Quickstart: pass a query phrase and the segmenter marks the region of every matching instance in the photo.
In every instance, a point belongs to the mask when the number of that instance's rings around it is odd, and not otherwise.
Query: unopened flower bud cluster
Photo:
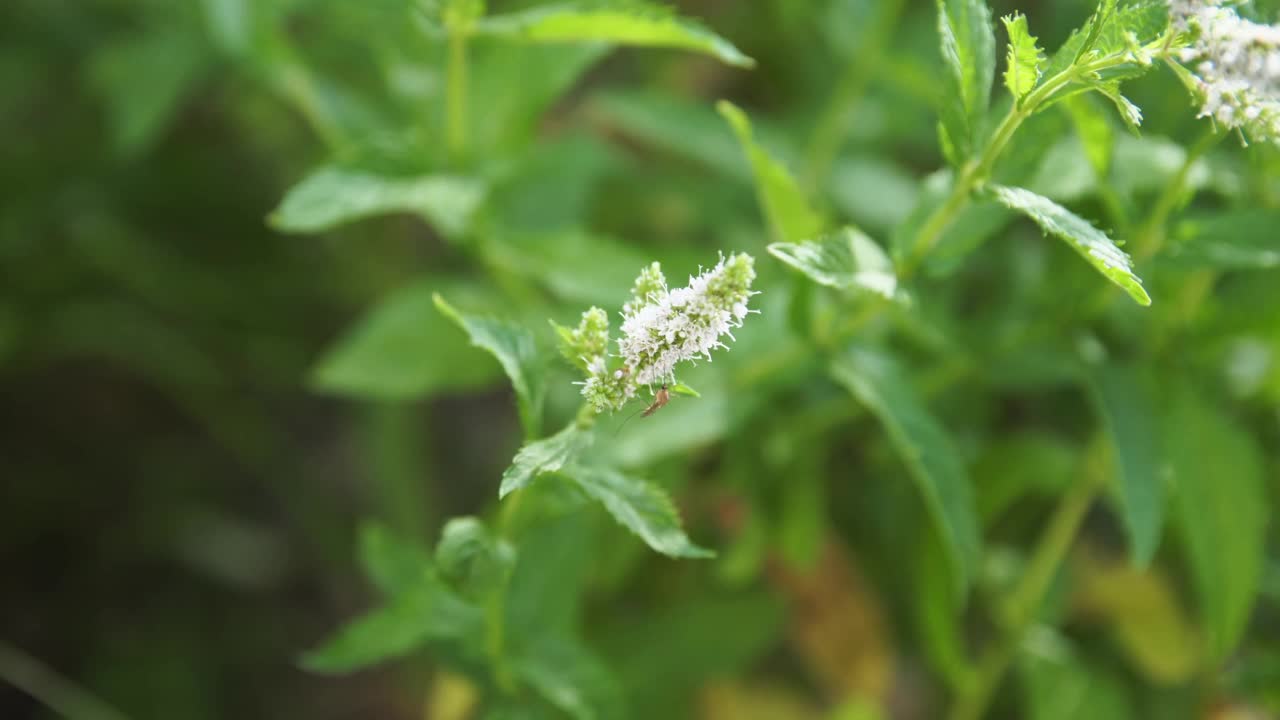
[[[658,262],[644,269],[635,282],[630,300],[624,305],[616,362],[611,363],[606,351],[609,337],[608,319],[603,310],[594,307],[585,312],[577,329],[559,328],[562,354],[587,374],[581,393],[597,412],[618,410],[635,396],[639,386],[675,382],[675,366],[684,360],[711,359],[711,350],[727,347],[721,338],[733,338],[732,329],[740,326],[748,312],[747,302],[754,293],[750,288],[755,276],[753,257],[743,253],[721,258],[716,266],[690,279],[687,286],[670,290]]]
[[[1240,17],[1234,9],[1223,5],[1220,0],[1170,0],[1170,15],[1175,27],[1189,35],[1190,45],[1181,51],[1179,58],[1193,73],[1194,90],[1201,105],[1200,117],[1208,117],[1225,128],[1242,130],[1248,138],[1280,143],[1280,26],[1259,24]]]

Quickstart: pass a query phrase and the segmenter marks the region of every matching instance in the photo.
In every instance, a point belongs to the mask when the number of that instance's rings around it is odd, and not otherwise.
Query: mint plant
[[[435,673],[427,696],[462,687],[462,718],[555,718],[746,717],[776,692],[794,717],[1200,717],[1208,706],[1279,713],[1273,506],[1277,463],[1273,407],[1280,395],[1276,221],[1280,216],[1280,29],[1244,6],[1207,1],[1101,0],[1075,28],[1056,27],[1076,6],[1028,6],[996,19],[985,0],[942,0],[924,11],[899,1],[680,5],[716,16],[707,23],[646,0],[486,3],[481,0],[386,0],[367,3],[208,3],[224,61],[244,84],[289,108],[324,148],[278,203],[266,220],[274,232],[332,237],[314,251],[344,268],[328,292],[357,304],[382,296],[316,360],[310,390],[359,402],[373,506],[359,533],[357,556],[378,599],[301,658],[306,670],[340,675],[403,657],[427,657]],[[141,148],[150,119],[114,112],[122,145]],[[663,393],[682,397],[631,425]],[[448,407],[421,432],[423,408]]]

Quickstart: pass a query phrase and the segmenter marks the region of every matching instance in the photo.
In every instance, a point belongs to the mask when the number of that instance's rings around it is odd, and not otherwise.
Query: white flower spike
[[[640,385],[675,384],[675,366],[686,360],[711,359],[711,350],[728,347],[721,337],[733,338],[732,329],[740,327],[747,314],[758,311],[746,307],[750,297],[758,293],[749,290],[755,275],[753,258],[745,254],[735,254],[720,259],[716,266],[690,279],[687,287],[669,289],[658,262],[642,270],[632,290],[632,298],[623,307],[622,337],[617,342],[620,364],[610,369],[603,352],[608,340],[607,318],[602,322],[603,311],[593,308],[586,312],[578,329],[559,328],[562,353],[587,373],[581,392],[597,412],[618,410],[633,398]]]

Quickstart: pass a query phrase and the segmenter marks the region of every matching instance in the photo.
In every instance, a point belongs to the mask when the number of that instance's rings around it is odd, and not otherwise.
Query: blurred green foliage
[[[1280,557],[1272,510],[1280,494],[1280,147],[1213,133],[1160,53],[1175,45],[1164,3],[848,0],[534,2],[530,0],[8,0],[0,15],[0,426],[5,467],[0,475],[0,718],[432,717],[452,718],[1141,718],[1264,717],[1280,713]],[[616,318],[639,270],[658,260],[674,284],[733,251],[754,255],[758,295],[730,351],[684,370],[667,407],[635,422],[582,409],[576,369],[557,355],[557,332],[594,304]],[[1241,10],[1274,21],[1274,1]]]

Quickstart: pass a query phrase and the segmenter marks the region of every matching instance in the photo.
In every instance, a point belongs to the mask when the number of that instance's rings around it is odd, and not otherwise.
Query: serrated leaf
[[[1121,118],[1129,129],[1136,133],[1142,122],[1142,110],[1121,94],[1119,87],[1119,81],[1095,81],[1088,85],[1112,102]]]
[[[481,387],[500,377],[499,366],[468,343],[466,335],[435,309],[433,296],[438,289],[455,297],[468,292],[477,307],[497,307],[493,298],[478,294],[465,283],[436,279],[428,279],[394,291],[368,312],[324,354],[312,372],[312,383],[319,390],[336,394],[389,399],[418,398],[443,389],[464,389]]]
[[[952,576],[951,588],[956,597],[963,597],[976,571],[981,542],[978,521],[970,483],[964,464],[943,426],[931,415],[892,358],[882,353],[854,346],[832,362],[831,371],[834,379],[849,390],[881,423],[913,478],[945,547]]]
[[[1089,53],[1103,55],[1126,50],[1129,46],[1128,34],[1132,33],[1139,43],[1151,42],[1168,27],[1168,4],[1162,0],[1145,0],[1119,7],[1116,0],[1102,0],[1085,24],[1075,31],[1050,58],[1043,68],[1045,77],[1052,77],[1069,68],[1079,58]]]
[[[381,525],[370,523],[361,528],[359,540],[359,555],[362,568],[373,583],[385,596],[393,596],[416,585],[432,572],[430,558],[425,548],[397,536]]]
[[[542,411],[546,388],[545,380],[546,366],[545,358],[540,354],[533,336],[527,329],[498,319],[461,314],[438,294],[434,294],[433,303],[442,314],[451,319],[469,335],[472,344],[488,351],[499,361],[511,381],[516,394],[521,420],[527,436],[536,437],[540,431]]]
[[[1043,52],[1037,45],[1035,37],[1029,34],[1026,17],[1018,12],[1011,16],[1003,16],[1002,20],[1009,37],[1004,78],[1005,84],[1015,99],[1020,100],[1034,88],[1040,77],[1040,66],[1044,59]]]
[[[598,720],[622,716],[622,696],[616,680],[605,665],[579,641],[563,634],[545,636],[524,648],[513,663],[517,675],[549,703],[576,720]]]
[[[1233,269],[1266,269],[1280,267],[1280,244],[1277,240],[1276,230],[1280,225],[1280,211],[1259,208],[1197,215],[1178,221],[1173,230],[1173,242],[1167,247],[1167,257],[1195,267],[1213,267]]]
[[[938,26],[946,79],[940,114],[945,142],[953,148],[953,165],[962,162],[972,154],[976,133],[988,110],[995,65],[995,41],[990,10],[983,0],[938,0]]]
[[[1044,68],[1045,77],[1053,77],[1069,68],[1082,55],[1093,47],[1102,28],[1108,23],[1114,20],[1117,0],[1100,0],[1094,11],[1082,26],[1075,30],[1049,59]]]
[[[1100,415],[1114,451],[1122,519],[1128,534],[1133,564],[1141,568],[1149,564],[1160,541],[1164,515],[1164,481],[1159,472],[1160,458],[1158,416],[1153,398],[1142,374],[1132,367],[1109,365],[1094,369],[1089,375],[1090,384]]]
[[[1173,471],[1177,517],[1198,597],[1211,655],[1219,661],[1234,649],[1246,627],[1259,587],[1265,552],[1265,529],[1270,511],[1264,483],[1262,455],[1253,437],[1185,383],[1170,383],[1175,395],[1165,423],[1165,444]]]
[[[631,1],[610,3],[588,2],[554,4],[506,14],[486,17],[474,26],[476,34],[530,42],[602,42],[631,46],[679,48],[710,55],[728,64],[743,67],[752,67],[756,63],[732,44],[695,21],[681,17],[663,6],[646,2]]]
[[[312,233],[325,231],[346,223],[385,214],[406,213],[417,215],[448,237],[453,238],[465,232],[475,211],[485,196],[485,185],[473,179],[451,176],[394,177],[367,171],[329,166],[316,171],[289,190],[284,199],[268,218],[271,226],[283,232]]]
[[[767,247],[770,254],[799,271],[818,284],[843,290],[859,289],[891,299],[899,294],[897,279],[892,262],[881,248],[866,235],[852,227],[847,227],[809,242],[789,243],[773,243]]]
[[[398,594],[385,606],[372,611],[341,628],[320,647],[304,655],[301,665],[310,671],[326,673],[347,673],[386,660],[402,656],[420,648],[432,641],[472,639],[479,637],[483,621],[482,610],[464,600],[443,585],[434,575],[427,574],[413,587]]]
[[[723,100],[717,103],[717,109],[730,125],[750,162],[760,203],[775,236],[781,241],[799,241],[818,235],[825,225],[823,219],[812,209],[795,179],[786,168],[756,143],[749,119],[743,111],[731,103]]]
[[[591,433],[578,427],[576,423],[572,423],[557,434],[547,438],[527,443],[518,451],[511,464],[503,474],[499,494],[500,499],[510,493],[526,486],[538,475],[558,471],[567,464],[573,462],[590,443],[592,439]]]
[[[601,503],[617,522],[639,537],[653,550],[672,557],[693,558],[713,557],[714,553],[693,544],[683,530],[679,515],[665,491],[650,483],[609,468],[589,466],[569,466],[562,473],[588,496]]]
[[[1112,282],[1122,288],[1140,305],[1148,306],[1152,301],[1142,285],[1142,281],[1134,274],[1130,258],[1105,235],[1086,221],[1050,200],[1025,189],[991,185],[990,192],[997,201],[1033,220],[1045,233],[1054,235],[1067,242],[1087,261]]]

